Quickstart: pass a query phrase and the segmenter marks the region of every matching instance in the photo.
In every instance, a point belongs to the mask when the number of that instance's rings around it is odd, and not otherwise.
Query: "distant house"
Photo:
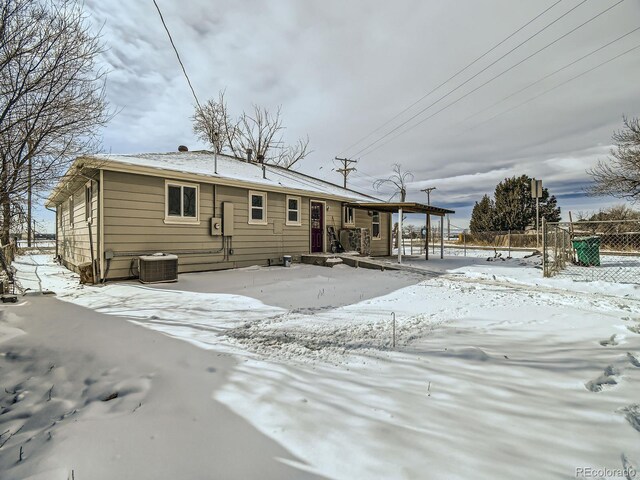
[[[303,254],[328,252],[332,248],[326,227],[333,227],[350,248],[371,256],[389,256],[392,251],[391,241],[392,213],[374,208],[384,203],[378,199],[290,170],[209,152],[181,152],[168,154],[98,155],[77,158],[47,200],[47,207],[56,209],[56,252],[67,268],[77,270],[80,264],[91,262],[97,280],[137,277],[137,258],[142,255],[163,252],[178,255],[180,273],[282,263],[283,255],[290,255],[295,259]]]

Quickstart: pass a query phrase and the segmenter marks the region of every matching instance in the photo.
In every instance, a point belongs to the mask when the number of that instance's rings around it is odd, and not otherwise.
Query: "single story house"
[[[379,199],[284,168],[209,152],[176,152],[163,154],[116,155],[106,154],[78,157],[47,199],[46,207],[56,212],[56,254],[64,265],[76,272],[81,264],[91,263],[94,281],[137,277],[137,257],[160,252],[178,255],[178,273],[281,263],[284,255],[291,255],[294,260],[304,254],[330,252],[332,245],[328,227],[332,227],[349,248],[371,256],[391,256],[392,213],[370,207],[383,203]],[[367,207],[360,208],[359,203],[367,203]]]

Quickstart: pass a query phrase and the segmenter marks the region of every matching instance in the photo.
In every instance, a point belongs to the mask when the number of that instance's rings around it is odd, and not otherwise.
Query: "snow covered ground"
[[[333,308],[314,308],[312,300],[305,312],[270,306],[252,297],[206,292],[186,292],[166,286],[159,288],[126,283],[95,287],[79,287],[75,276],[41,256],[18,258],[19,279],[24,288],[54,290],[59,298],[104,313],[125,316],[139,324],[214,351],[232,352],[240,361],[213,396],[306,463],[297,467],[332,478],[445,478],[449,479],[488,478],[575,478],[578,468],[615,469],[640,465],[640,286],[541,278],[536,258],[465,264],[450,258],[451,271],[446,275],[421,281],[384,295]],[[396,321],[396,346],[393,348],[393,315]]]

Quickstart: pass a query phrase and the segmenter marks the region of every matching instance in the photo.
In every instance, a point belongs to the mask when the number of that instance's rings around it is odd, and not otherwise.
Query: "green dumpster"
[[[572,245],[576,252],[579,265],[586,266],[600,266],[600,257],[599,253],[600,249],[600,238],[597,236],[590,236],[588,237],[577,237],[572,240]]]

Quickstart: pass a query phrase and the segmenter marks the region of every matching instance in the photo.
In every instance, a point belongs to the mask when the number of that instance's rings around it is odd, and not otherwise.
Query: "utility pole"
[[[431,227],[430,214],[427,214],[426,223],[426,233],[425,246],[426,244],[425,253],[425,260],[428,260],[428,242],[431,231]],[[431,191],[435,190],[437,187],[431,187],[420,190],[427,194],[427,205],[430,205],[430,195]]]
[[[349,165],[357,163],[357,160],[355,160],[344,158],[335,157],[335,160],[342,162],[342,167],[335,170],[343,175],[343,184],[344,188],[347,188],[347,178],[350,173],[357,170]]]
[[[27,183],[28,181],[27,190],[27,246],[30,247],[32,246],[32,236],[33,232],[32,225],[32,168],[31,143],[29,140],[29,155],[27,167]]]
[[[431,205],[431,191],[432,193],[435,189],[436,191],[436,187],[430,187],[428,188],[424,188],[421,190],[419,191],[426,193],[427,195],[427,205]]]

